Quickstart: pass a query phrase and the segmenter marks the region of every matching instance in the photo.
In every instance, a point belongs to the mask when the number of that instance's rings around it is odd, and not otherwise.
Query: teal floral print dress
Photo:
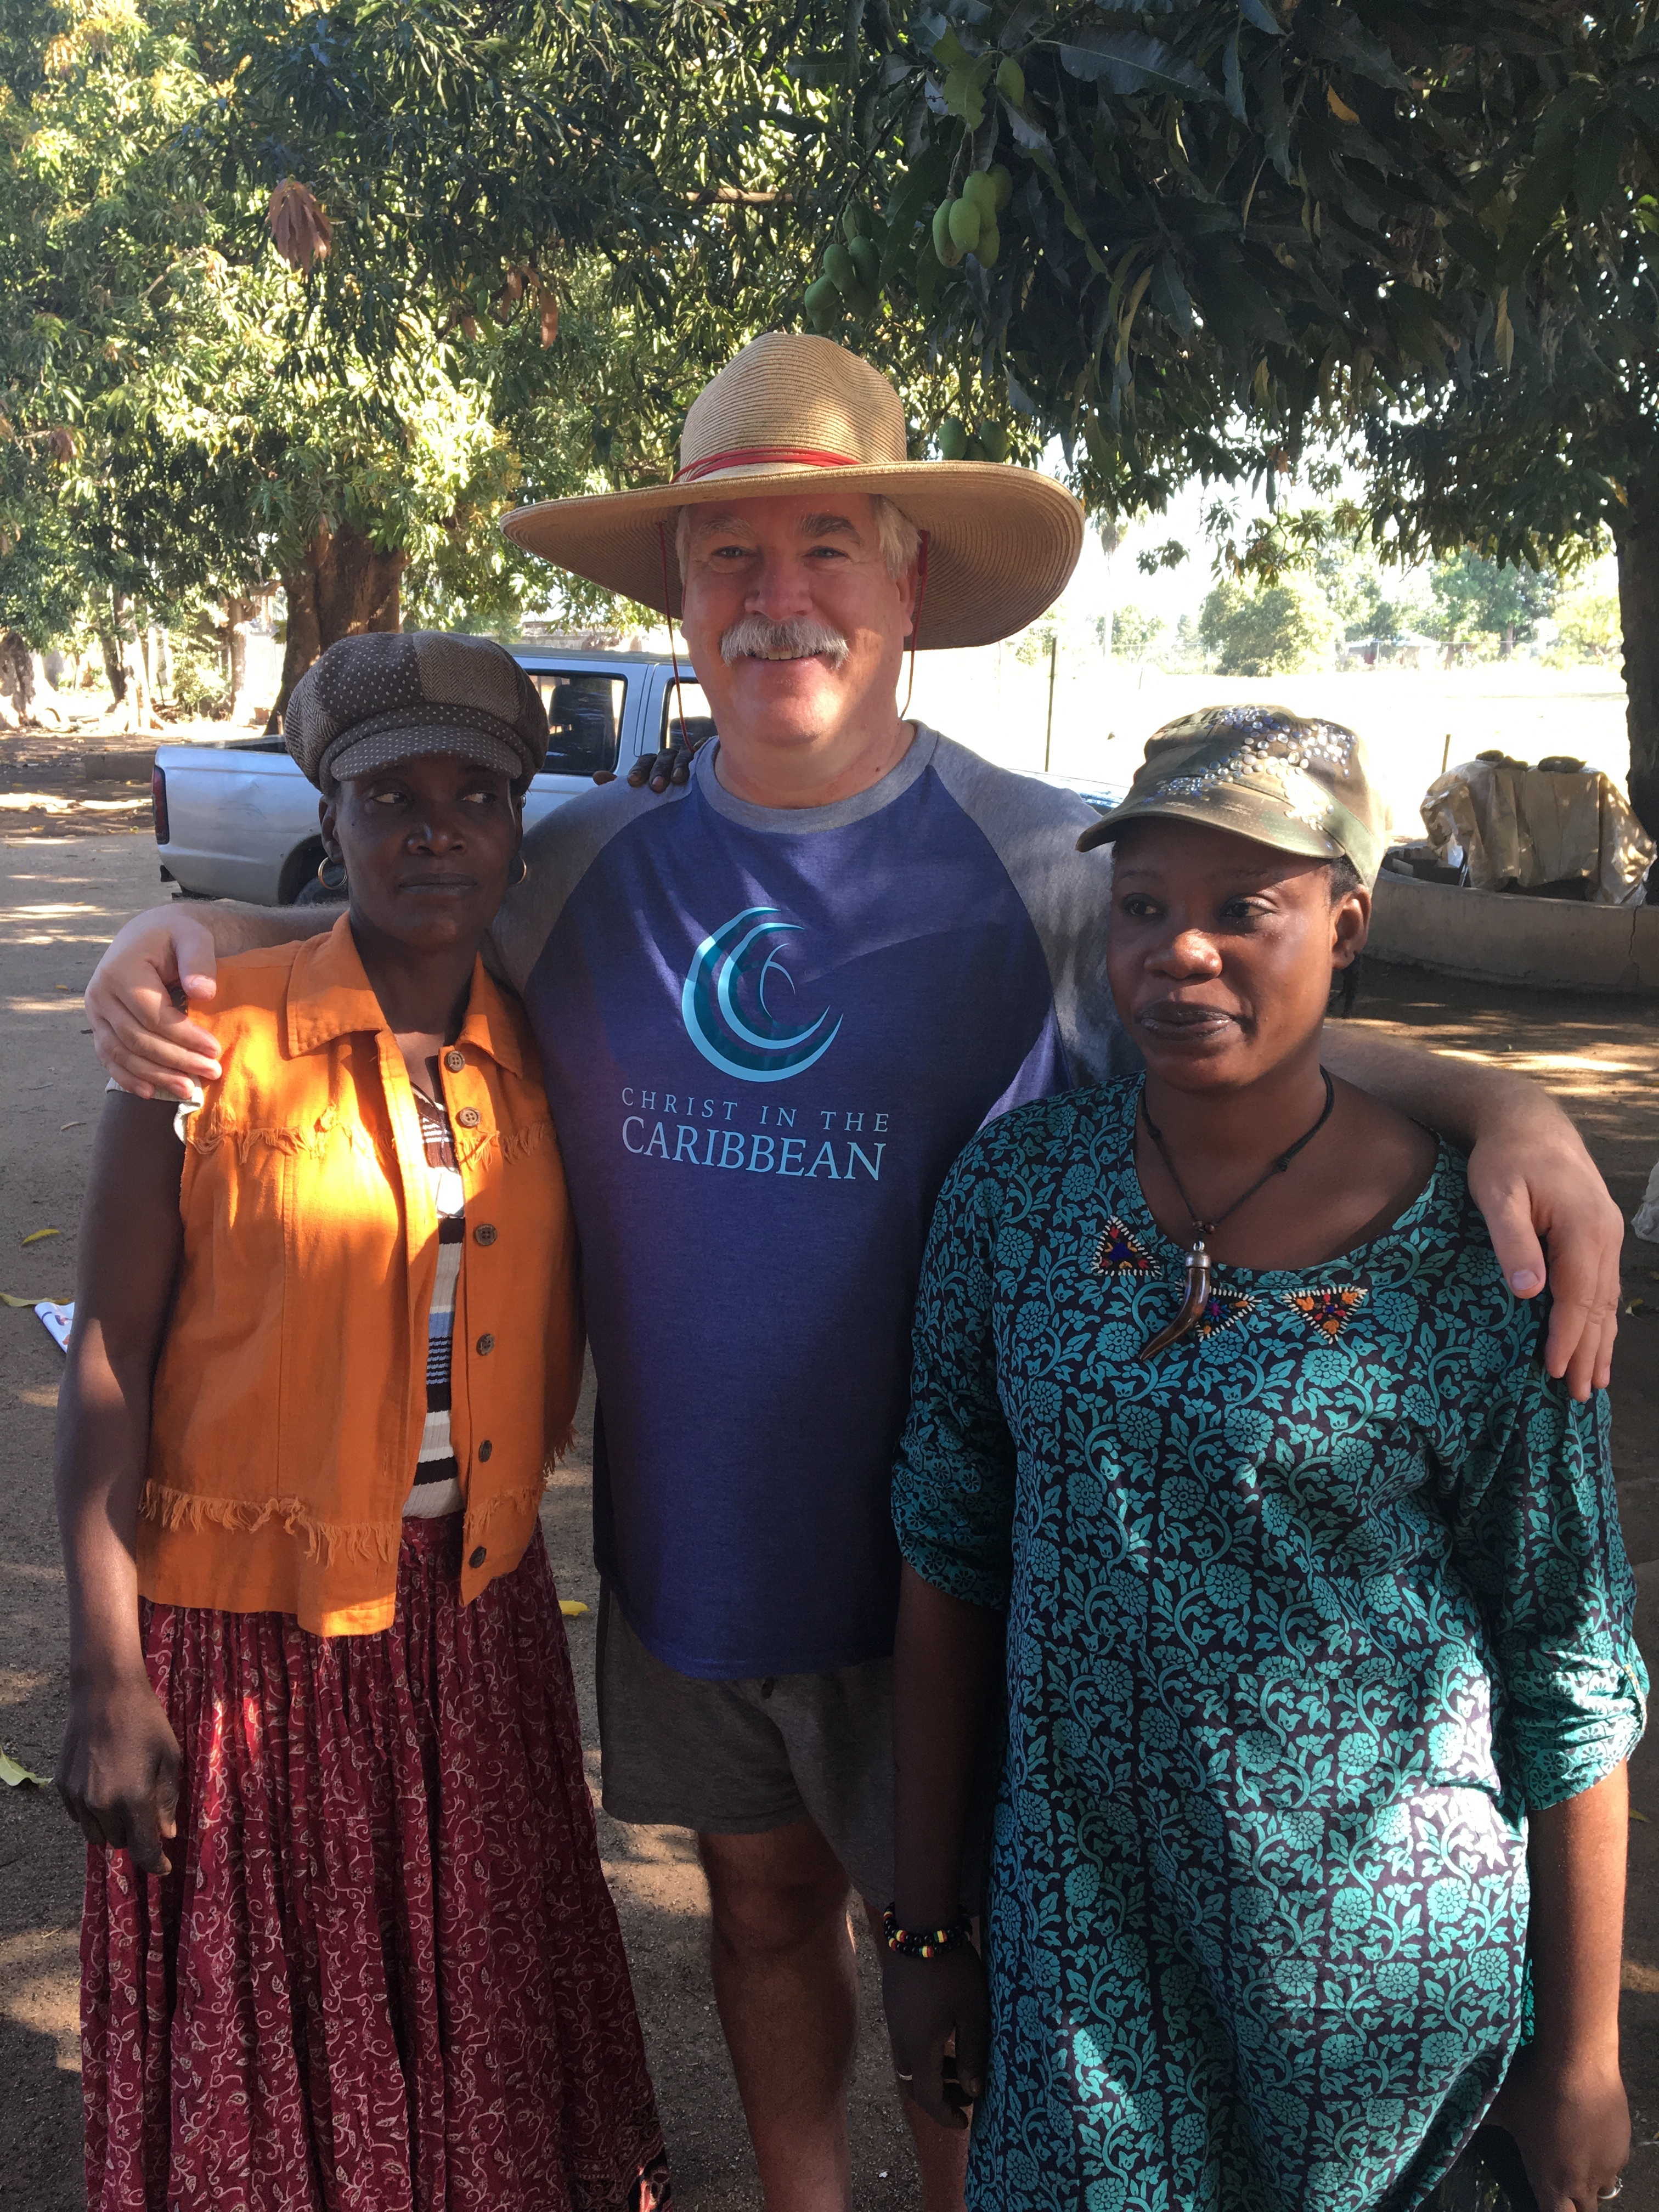
[[[1179,1308],[1183,1256],[1152,1221],[1132,1162],[1138,1083],[1075,1092],[1016,1110],[983,1131],[955,1166],[938,1203],[919,1297],[911,1413],[895,1479],[895,1524],[909,1565],[947,1593],[1007,1613],[1008,1747],[997,1809],[988,1931],[994,2051],[973,2136],[968,2201],[981,2212],[1405,2212],[1429,2197],[1496,2092],[1522,2032],[1528,1911],[1526,1814],[1587,1789],[1626,1756],[1642,1731],[1646,1678],[1631,1633],[1634,1586],[1616,1525],[1604,1395],[1577,1406],[1540,1365],[1542,1315],[1508,1294],[1457,1156],[1443,1146],[1428,1185],[1387,1234],[1330,1265],[1299,1273],[1218,1269],[1202,1328],[1144,1365],[1136,1352]]]

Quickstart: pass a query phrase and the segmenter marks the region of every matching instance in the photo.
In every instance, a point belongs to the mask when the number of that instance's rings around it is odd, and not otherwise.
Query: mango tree
[[[960,0],[895,19],[854,0],[854,46],[799,57],[803,81],[842,85],[848,158],[814,185],[832,210],[862,195],[879,204],[878,284],[895,319],[919,322],[927,343],[1030,436],[1061,438],[1079,489],[1092,506],[1158,507],[1183,481],[1257,482],[1273,499],[1312,447],[1332,441],[1360,461],[1367,483],[1360,520],[1386,556],[1409,559],[1468,546],[1503,561],[1569,565],[1602,526],[1620,550],[1635,805],[1659,830],[1659,448],[1655,442],[1656,295],[1649,243],[1659,222],[1659,16],[1640,0],[1588,10],[1540,0],[1205,0],[1182,8],[1042,5],[1042,0]],[[1256,548],[1268,573],[1294,541],[1269,532]]]

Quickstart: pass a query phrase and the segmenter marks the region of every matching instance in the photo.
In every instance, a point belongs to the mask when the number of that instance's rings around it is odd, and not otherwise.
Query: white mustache
[[[832,628],[818,621],[803,617],[779,624],[751,613],[741,618],[724,633],[720,643],[723,660],[729,665],[745,657],[775,661],[823,656],[838,671],[851,651],[847,641]]]

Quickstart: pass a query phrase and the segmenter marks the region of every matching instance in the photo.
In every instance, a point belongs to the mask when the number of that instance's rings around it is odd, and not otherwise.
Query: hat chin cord
[[[908,678],[904,702],[898,715],[902,722],[908,718],[914,687],[915,657],[927,580],[930,544],[929,533],[924,530],[920,532],[916,569],[916,596],[910,631]]]

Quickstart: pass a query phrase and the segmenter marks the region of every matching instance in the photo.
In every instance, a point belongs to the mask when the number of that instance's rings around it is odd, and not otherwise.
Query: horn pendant
[[[1211,1262],[1203,1237],[1198,1236],[1186,1255],[1186,1279],[1183,1303],[1176,1316],[1146,1341],[1136,1356],[1140,1362],[1149,1362],[1170,1345],[1190,1333],[1202,1319],[1209,1301]]]

